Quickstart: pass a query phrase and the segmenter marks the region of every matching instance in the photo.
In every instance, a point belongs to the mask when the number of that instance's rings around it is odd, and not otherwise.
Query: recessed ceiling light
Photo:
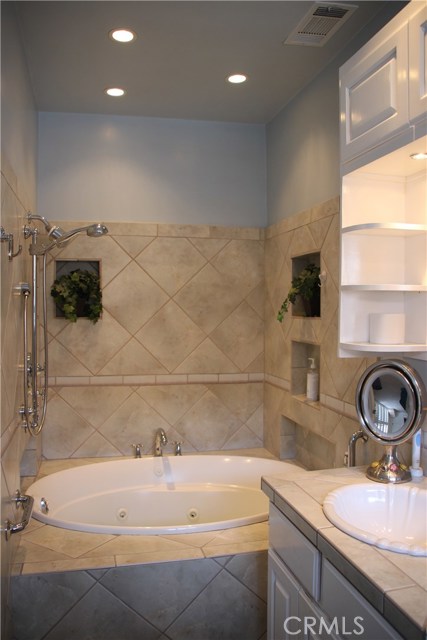
[[[410,157],[415,160],[426,160],[427,158],[427,152],[419,152],[417,153],[411,154]]]
[[[119,28],[121,29],[115,29],[109,32],[109,36],[117,42],[126,43],[133,41],[136,37],[136,33],[128,29]]]
[[[247,80],[247,76],[246,76],[242,74],[232,74],[234,75],[230,75],[227,79],[230,83],[237,84],[245,82]]]
[[[109,87],[104,90],[105,93],[110,96],[115,97],[119,97],[123,96],[126,92],[124,89],[117,87]]]

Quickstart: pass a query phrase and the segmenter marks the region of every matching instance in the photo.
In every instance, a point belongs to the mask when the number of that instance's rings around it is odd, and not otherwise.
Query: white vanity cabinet
[[[426,38],[426,7],[423,1],[413,0],[348,61],[340,68],[340,136],[341,162],[346,163],[359,157],[356,165],[360,165],[360,156],[366,155],[368,161],[403,145],[423,134],[422,127],[426,120],[426,60],[425,56]]]
[[[292,522],[274,505],[270,503],[270,541],[268,575],[268,609],[267,640],[289,640],[296,638],[303,640],[338,640],[346,638],[363,638],[363,640],[403,640],[393,628],[355,588],[331,564]]]

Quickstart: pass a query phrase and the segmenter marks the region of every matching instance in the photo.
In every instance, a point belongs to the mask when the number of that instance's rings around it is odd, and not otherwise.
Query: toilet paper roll
[[[403,344],[405,341],[405,314],[399,314],[370,314],[369,319],[369,330],[370,342],[376,344]]]

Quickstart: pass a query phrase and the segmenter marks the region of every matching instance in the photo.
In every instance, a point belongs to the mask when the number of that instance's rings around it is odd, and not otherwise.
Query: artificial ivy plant
[[[72,322],[76,322],[78,317],[87,317],[92,323],[96,323],[100,318],[102,311],[102,292],[100,286],[100,280],[97,274],[81,269],[75,269],[69,273],[61,276],[55,280],[51,288],[51,294],[60,310],[64,313],[65,318]]]
[[[295,303],[298,295],[305,301],[310,302],[316,302],[318,307],[320,303],[320,268],[312,263],[307,264],[298,275],[292,279],[291,286],[285,299],[282,304],[277,316],[277,321],[282,322],[284,318],[284,314],[288,311],[289,305]],[[318,315],[317,309],[306,315]]]

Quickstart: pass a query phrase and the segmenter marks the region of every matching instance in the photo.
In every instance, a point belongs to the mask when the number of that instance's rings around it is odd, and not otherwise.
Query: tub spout
[[[157,458],[158,457],[163,455],[163,451],[162,449],[168,442],[168,440],[165,431],[162,429],[158,429],[156,433],[155,440],[155,450],[154,454]]]
[[[360,430],[352,434],[349,440],[347,453],[346,456],[346,466],[351,467],[356,466],[356,444],[359,439],[363,439],[365,443],[368,439],[367,435],[360,428]]]

